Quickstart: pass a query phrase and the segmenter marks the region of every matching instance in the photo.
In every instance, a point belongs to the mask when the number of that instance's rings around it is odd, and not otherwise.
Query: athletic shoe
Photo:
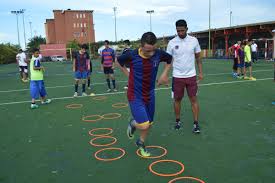
[[[88,89],[91,90],[92,89],[89,85]]]
[[[78,95],[78,93],[76,91],[73,96],[73,97],[77,97]]]
[[[31,104],[31,109],[37,109],[39,106],[36,104]]]
[[[193,133],[199,134],[197,133],[200,133],[200,128],[198,124],[194,124],[193,131],[192,129]]]
[[[124,89],[127,90],[128,90],[128,86],[125,86]]]
[[[107,89],[107,92],[111,92],[111,89]]]
[[[51,103],[51,99],[46,99],[46,100],[41,102],[41,104],[44,104],[42,105],[47,104]]]
[[[136,121],[134,119],[130,119],[127,129],[127,135],[129,139],[133,139],[134,137],[134,132],[136,131],[136,127],[133,126],[133,123]]]
[[[256,78],[252,77],[250,77],[249,80],[256,81]]]
[[[174,125],[175,130],[179,130],[181,127],[181,122],[179,121],[180,122],[176,122],[175,127]]]
[[[115,92],[119,91],[115,88],[112,90]]]
[[[249,80],[250,78],[246,76],[245,75],[244,80]]]
[[[95,93],[90,93],[90,96],[95,96]]]
[[[86,96],[88,95],[84,92],[83,91],[82,96]]]
[[[140,154],[144,157],[148,157],[152,155],[147,151],[147,149],[145,147],[144,142],[142,142],[139,138],[136,142],[136,144],[140,151]]]

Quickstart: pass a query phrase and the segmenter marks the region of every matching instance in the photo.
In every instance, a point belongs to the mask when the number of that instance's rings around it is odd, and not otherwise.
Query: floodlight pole
[[[114,14],[115,28],[115,42],[117,42],[117,34],[116,21],[116,15],[117,7],[113,7]]]
[[[152,32],[152,27],[151,14],[154,13],[154,10],[149,10],[145,12],[148,13],[150,16],[150,32]]]
[[[16,15],[17,26],[17,30],[18,42],[19,47],[21,47],[20,44],[20,38],[19,31],[18,18],[18,14],[21,12],[17,11],[11,11],[11,13]]]
[[[209,0],[209,33],[208,48],[208,58],[210,56],[210,52],[211,52],[210,48],[211,44],[211,0]]]

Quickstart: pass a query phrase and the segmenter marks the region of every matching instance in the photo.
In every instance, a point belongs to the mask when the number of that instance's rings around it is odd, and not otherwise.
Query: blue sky
[[[187,20],[189,31],[198,31],[208,29],[208,0],[150,0],[152,1],[144,0],[89,0],[76,1],[70,0],[9,0],[0,2],[0,42],[6,42],[17,43],[16,16],[10,13],[11,10],[15,10],[26,9],[25,16],[26,38],[30,39],[30,27],[29,22],[32,22],[33,35],[40,35],[45,36],[44,24],[46,18],[53,18],[53,9],[75,9],[94,10],[94,19],[96,35],[96,41],[108,39],[115,40],[114,29],[114,24],[113,7],[117,6],[117,34],[118,40],[123,39],[127,39],[134,40],[139,38],[145,32],[150,30],[149,17],[145,10],[153,10],[156,12],[152,14],[152,30],[158,37],[175,34],[175,21],[182,18]],[[230,6],[232,11],[232,25],[238,25],[258,22],[271,21],[275,21],[275,0],[211,0],[212,6],[211,27],[214,28],[229,26],[229,18]],[[24,48],[22,17],[19,17],[20,35],[20,42]]]

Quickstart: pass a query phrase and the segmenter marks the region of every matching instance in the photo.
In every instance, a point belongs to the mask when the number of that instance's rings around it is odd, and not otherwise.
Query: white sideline
[[[16,92],[25,91],[29,91],[29,88],[25,89],[21,89],[9,90],[3,90],[1,91],[0,89],[0,93]],[[46,87],[46,89],[64,88],[68,87],[72,87],[75,85],[65,85],[61,86],[54,86]],[[209,76],[224,75],[230,75],[230,73],[217,73],[215,74],[206,74],[203,76]],[[252,72],[259,72],[274,71],[271,69],[269,70],[257,70]],[[107,83],[105,82],[101,83],[92,83],[92,86],[97,85],[103,85]],[[125,83],[128,81],[115,81],[118,83]]]
[[[257,81],[243,80],[239,81],[235,81],[223,82],[213,83],[199,84],[200,88],[202,86],[210,86],[217,85],[232,84],[237,83],[250,82],[254,82],[268,80],[272,80],[275,78],[265,78],[261,79],[257,79]],[[0,103],[0,106],[6,105],[19,104],[26,103],[30,103],[30,100],[26,101],[10,102],[4,103]],[[97,94],[94,96],[110,95],[114,95],[127,93],[125,91],[123,92],[106,93]],[[71,96],[69,97],[64,97],[50,98],[53,100],[57,100],[72,99],[76,97]],[[159,88],[155,89],[156,91],[161,90],[167,90],[172,88],[170,87],[167,87],[163,88]],[[76,98],[82,98],[82,96],[78,97]],[[84,96],[87,97],[91,97],[89,96]]]

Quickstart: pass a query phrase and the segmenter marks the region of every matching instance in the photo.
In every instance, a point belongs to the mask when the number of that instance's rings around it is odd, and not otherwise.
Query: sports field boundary
[[[229,84],[242,83],[246,83],[262,81],[268,80],[272,80],[275,78],[261,78],[263,79],[258,79],[255,81],[248,80],[232,81],[219,82],[215,83],[216,82],[212,83],[199,84],[199,87],[206,86],[222,85]],[[90,97],[92,96],[87,95],[89,96],[81,96],[75,97],[71,96],[67,97],[63,97],[51,98],[53,100],[61,100],[77,98]],[[4,103],[0,103],[0,106],[16,104],[29,103],[30,103],[30,100],[26,100],[28,101],[9,102]],[[121,92],[105,93],[95,94],[95,96],[112,95],[124,94],[127,92],[125,91]],[[156,91],[161,90],[167,90],[172,88],[170,87],[167,87],[163,88],[159,88],[155,89]]]

